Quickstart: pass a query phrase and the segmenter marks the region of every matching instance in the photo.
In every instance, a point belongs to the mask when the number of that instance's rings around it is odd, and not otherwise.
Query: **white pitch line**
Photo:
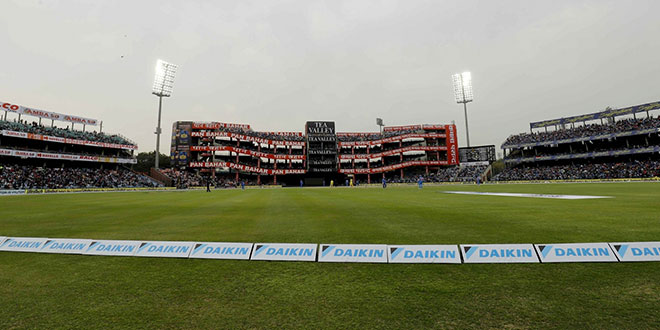
[[[591,199],[614,198],[611,196],[600,196],[578,195],[564,195],[542,194],[534,194],[512,193],[504,193],[482,192],[454,191],[445,191],[445,193],[457,194],[474,195],[500,196],[509,197],[518,197],[535,198],[558,199],[567,199],[571,200],[586,199]]]

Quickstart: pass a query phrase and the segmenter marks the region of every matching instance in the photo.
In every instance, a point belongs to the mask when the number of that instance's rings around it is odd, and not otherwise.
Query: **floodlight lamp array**
[[[473,101],[473,93],[471,76],[471,72],[466,72],[459,74],[455,74],[452,76],[453,80],[454,91],[455,99],[457,103],[467,103]]]
[[[152,94],[163,97],[169,97],[172,93],[175,75],[176,73],[177,65],[173,64],[161,60],[157,60],[155,71],[155,76]]]

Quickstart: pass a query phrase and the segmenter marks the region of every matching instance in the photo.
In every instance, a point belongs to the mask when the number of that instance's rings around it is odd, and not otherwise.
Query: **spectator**
[[[509,168],[498,174],[492,179],[495,181],[539,180],[571,180],[594,179],[635,178],[647,178],[660,176],[660,161],[650,160],[636,161],[629,162],[614,162],[592,163],[569,165],[570,164],[563,165],[528,167],[521,166]]]
[[[65,129],[40,125],[36,122],[29,123],[25,120],[15,121],[13,122],[0,120],[0,130],[7,130],[31,133],[45,135],[83,140],[130,145],[134,145],[134,143],[119,135],[110,135],[98,132],[86,132],[69,129],[69,126]]]
[[[161,185],[147,176],[141,175],[126,169],[120,169],[114,170],[91,168],[49,168],[45,167],[5,164],[0,167],[0,189],[63,189],[86,188],[116,188],[149,187],[159,187]]]
[[[562,129],[554,131],[544,132],[524,133],[511,136],[502,144],[505,146],[518,145],[523,144],[550,141],[555,141],[567,139],[586,137],[598,135],[632,131],[660,127],[660,117],[650,117],[641,119],[625,119],[617,121],[613,123],[601,124],[592,124],[581,126],[577,126],[573,128]]]

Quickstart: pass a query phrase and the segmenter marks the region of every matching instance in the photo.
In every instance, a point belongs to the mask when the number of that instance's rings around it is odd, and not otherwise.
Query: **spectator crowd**
[[[474,166],[457,166],[442,168],[436,171],[426,174],[423,172],[413,172],[405,174],[402,180],[399,175],[388,181],[394,183],[417,183],[420,176],[423,178],[424,182],[433,182],[437,183],[446,182],[474,182],[484,173],[487,168],[487,165],[478,165]]]
[[[576,138],[586,137],[598,135],[625,132],[660,127],[660,117],[650,117],[641,119],[623,119],[613,123],[597,124],[592,124],[545,132],[524,133],[508,137],[502,145],[514,145],[547,141],[553,141]]]
[[[134,143],[119,135],[111,135],[99,132],[93,131],[92,132],[86,131],[85,132],[71,129],[69,127],[63,128],[53,127],[41,125],[36,122],[29,123],[25,120],[15,121],[6,121],[0,120],[0,130],[9,130],[37,134],[74,139],[110,143],[130,145],[134,145]]]
[[[122,188],[145,187],[158,187],[162,185],[146,176],[124,169],[111,170],[107,169],[79,168],[52,168],[33,166],[6,164],[0,164],[0,189],[63,189],[86,188]]]
[[[532,167],[517,167],[509,168],[498,174],[492,179],[495,181],[539,180],[570,180],[593,179],[637,178],[641,178],[660,177],[660,161],[648,160],[643,161],[623,162],[612,162],[560,165]]]

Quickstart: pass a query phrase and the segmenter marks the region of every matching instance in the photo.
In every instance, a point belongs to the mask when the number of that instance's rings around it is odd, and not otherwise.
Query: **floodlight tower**
[[[384,125],[383,123],[383,119],[381,118],[376,118],[376,122],[377,124],[380,128],[380,132],[382,135],[383,131],[383,127]]]
[[[175,74],[176,73],[177,65],[166,62],[159,59],[156,64],[155,71],[155,76],[152,94],[159,96],[158,122],[157,121],[156,136],[155,169],[159,169],[159,163],[160,135],[162,131],[161,128],[161,121],[162,101],[163,97],[170,97],[172,92]]]
[[[471,77],[471,72],[464,72],[462,73],[453,75],[453,82],[455,98],[457,103],[462,103],[464,106],[465,121],[466,129],[466,135],[467,147],[470,147],[469,133],[467,111],[467,103],[473,101],[473,93]]]

